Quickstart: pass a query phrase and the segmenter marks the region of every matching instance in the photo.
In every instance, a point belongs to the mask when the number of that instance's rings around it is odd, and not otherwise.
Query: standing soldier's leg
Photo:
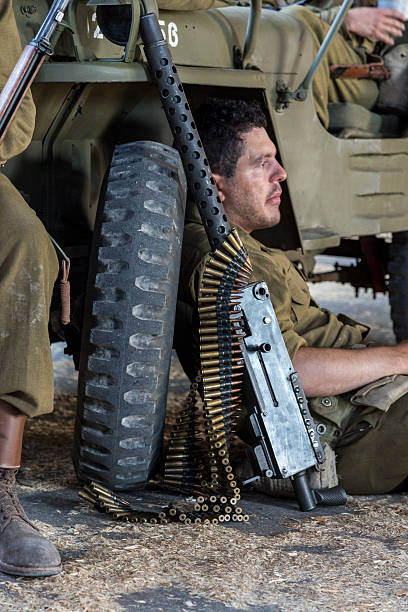
[[[16,575],[36,576],[57,574],[61,569],[60,557],[54,546],[41,536],[27,518],[13,490],[15,475],[20,464],[23,430],[26,417],[51,412],[53,405],[53,375],[48,333],[49,308],[54,284],[58,271],[58,262],[53,248],[40,221],[5,176],[0,175],[0,353],[2,367],[0,373],[0,571]]]

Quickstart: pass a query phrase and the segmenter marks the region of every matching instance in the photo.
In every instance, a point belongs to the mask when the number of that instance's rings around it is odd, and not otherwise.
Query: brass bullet
[[[223,411],[222,407],[216,407],[212,408],[206,409],[206,413],[211,417],[214,415],[216,415],[223,412]]]
[[[231,243],[234,248],[238,251],[243,247],[243,245],[240,239],[238,234],[233,230],[228,236],[227,240]]]
[[[228,375],[216,375],[208,377],[208,376],[203,377],[203,382],[205,386],[206,383],[210,383],[214,381],[225,381],[229,379],[230,378],[242,378],[242,372],[236,372]],[[240,384],[241,381],[237,381],[237,384]]]
[[[199,332],[200,336],[217,333],[218,328],[213,324],[216,324],[216,321],[210,321],[207,323],[211,324],[207,327],[199,326]]]
[[[218,415],[220,416],[216,416],[212,418],[211,419],[211,423],[213,426],[220,422],[223,422],[224,420],[224,416],[222,415]]]
[[[203,277],[203,282],[206,282],[206,280],[210,280],[213,277],[217,279],[221,279],[216,281],[219,285],[221,280],[225,279],[225,273],[221,271],[211,264],[209,263],[205,266]]]
[[[227,240],[225,240],[222,246],[223,246],[223,248],[231,254],[233,258],[237,255],[237,249],[230,245]]]
[[[229,265],[232,260],[232,258],[228,255],[227,255],[218,249],[216,249],[213,254],[216,257],[224,261]]]
[[[200,297],[199,299],[199,303],[211,303],[216,304],[216,298],[214,297]]]
[[[222,401],[219,399],[215,400],[212,400],[208,402],[206,402],[206,404],[209,408],[222,405]]]
[[[203,283],[204,287],[211,286],[209,287],[214,287],[214,286],[218,288],[220,285],[220,281],[214,279],[210,277],[213,276],[217,276],[218,278],[222,278],[223,274],[215,269],[207,268],[205,273],[203,277]],[[202,289],[203,292],[207,289]]]
[[[81,498],[93,504],[97,502],[96,498],[95,498],[89,494],[85,491],[81,490],[78,494]]]
[[[204,391],[207,395],[207,392],[212,392],[210,391],[220,389],[220,384],[218,383],[219,384],[204,385]],[[208,395],[209,397],[209,394]]]
[[[206,313],[216,312],[216,306],[205,306],[197,308],[200,315]]]
[[[228,266],[227,265],[226,263],[221,262],[214,258],[209,261],[209,263],[210,265],[222,270],[226,270]]]
[[[182,453],[178,453],[176,454],[172,454],[172,459],[184,459],[186,458],[186,454],[184,453],[180,454]]]
[[[201,322],[205,322],[213,318],[216,313],[214,312],[209,312],[205,313],[200,313],[199,317]],[[216,345],[216,348],[218,348],[218,345]]]

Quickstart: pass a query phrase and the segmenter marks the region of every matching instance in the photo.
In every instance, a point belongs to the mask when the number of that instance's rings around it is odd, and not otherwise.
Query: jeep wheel
[[[398,342],[408,338],[408,232],[399,232],[393,234],[393,238],[391,246],[388,267],[388,271],[390,275],[389,284],[389,299],[391,310],[391,318],[393,322],[394,333]]]
[[[131,489],[143,486],[155,470],[159,459],[164,422],[178,282],[186,191],[184,174],[178,153],[170,147],[155,142],[137,142],[118,146],[114,152],[104,201],[99,206],[95,227],[90,266],[78,388],[78,405],[73,454],[75,468],[80,481],[98,480],[113,489]]]

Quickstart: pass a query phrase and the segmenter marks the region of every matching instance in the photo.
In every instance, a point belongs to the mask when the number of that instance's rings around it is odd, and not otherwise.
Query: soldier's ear
[[[222,202],[226,201],[225,200],[225,194],[224,190],[225,186],[225,177],[222,176],[214,173],[213,176],[214,180],[215,180],[219,195]]]

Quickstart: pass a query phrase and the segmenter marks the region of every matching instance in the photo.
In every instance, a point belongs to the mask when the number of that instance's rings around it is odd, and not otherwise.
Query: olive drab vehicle
[[[41,68],[32,87],[37,109],[36,131],[28,151],[7,163],[5,170],[71,260],[71,324],[61,327],[56,306],[51,317],[52,340],[64,338],[79,370],[79,402],[74,449],[74,463],[81,480],[98,480],[117,490],[143,486],[154,471],[159,460],[176,305],[186,186],[179,155],[172,147],[173,138],[145,60],[139,36],[139,15],[155,11],[193,110],[208,95],[260,100],[269,120],[269,130],[288,175],[282,198],[282,220],[278,228],[262,231],[258,237],[266,244],[289,250],[293,257],[328,252],[357,257],[358,266],[334,271],[331,276],[380,291],[389,285],[397,336],[408,337],[408,325],[399,310],[407,299],[408,253],[408,175],[404,170],[408,154],[408,139],[398,132],[391,138],[339,138],[341,127],[360,127],[361,112],[374,130],[377,117],[360,107],[349,114],[340,108],[327,131],[316,116],[311,92],[304,100],[283,104],[276,91],[295,91],[313,63],[312,39],[305,25],[284,11],[261,10],[259,0],[252,0],[251,7],[231,6],[206,10],[159,10],[155,0],[71,0],[53,55]],[[14,0],[15,13],[23,44],[34,37],[49,8],[48,0]]]

